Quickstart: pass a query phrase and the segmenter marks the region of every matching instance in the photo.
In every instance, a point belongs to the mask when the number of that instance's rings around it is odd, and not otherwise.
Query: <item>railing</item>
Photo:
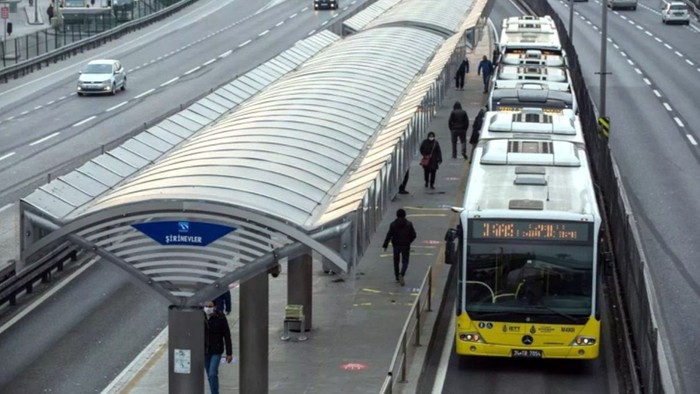
[[[380,390],[380,394],[392,394],[396,383],[406,382],[407,370],[409,351],[414,347],[418,347],[422,346],[420,342],[422,319],[423,313],[432,311],[432,265],[428,270],[422,282],[419,293],[414,302],[408,317],[405,322],[399,338],[397,346],[392,359],[388,373]],[[395,377],[399,377],[398,381]]]
[[[587,89],[575,48],[571,42],[564,24],[546,0],[522,0],[536,15],[550,15],[556,24],[562,44],[569,58],[570,72],[579,108],[579,114],[588,152],[597,183],[602,193],[605,211],[613,243],[613,268],[622,288],[623,306],[628,315],[635,318],[620,323],[631,331],[633,340],[630,344],[633,359],[629,361],[637,367],[636,379],[641,383],[641,391],[649,393],[673,392],[673,383],[668,380],[668,374],[662,373],[661,365],[668,365],[659,353],[661,339],[656,321],[659,315],[652,297],[653,292],[651,278],[635,220],[614,158],[608,144],[608,139],[598,133],[598,112]]]
[[[90,23],[64,24],[63,33],[51,32],[47,29],[43,31],[16,38],[11,41],[0,42],[0,82],[6,82],[12,78],[17,78],[42,68],[77,53],[99,46],[108,41],[119,38],[123,35],[151,24],[199,0],[178,0],[177,2],[152,14],[118,25],[115,16],[93,15],[85,16],[85,21]],[[141,16],[140,11],[133,14]],[[20,61],[23,55],[26,60]]]

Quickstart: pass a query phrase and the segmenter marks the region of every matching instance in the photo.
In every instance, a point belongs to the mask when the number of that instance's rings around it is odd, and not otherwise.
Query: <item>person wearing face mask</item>
[[[232,362],[232,343],[230,329],[226,317],[222,314],[218,312],[213,301],[206,301],[203,308],[205,315],[205,369],[212,394],[219,394],[219,388],[218,369],[224,351],[226,354],[226,363]]]
[[[430,187],[431,189],[435,189],[434,185],[437,170],[442,162],[442,156],[440,146],[435,137],[435,132],[429,132],[427,137],[421,144],[419,150],[422,156],[421,163],[420,163],[424,170],[425,188]]]

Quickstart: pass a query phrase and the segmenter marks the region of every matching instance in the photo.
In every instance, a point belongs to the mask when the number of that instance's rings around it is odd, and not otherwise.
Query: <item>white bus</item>
[[[585,142],[578,116],[570,109],[565,109],[558,113],[547,113],[541,108],[530,108],[526,107],[507,111],[489,112],[485,114],[479,140],[482,142],[499,139],[539,139],[567,141],[583,147]]]
[[[502,53],[507,47],[511,50],[518,49],[536,49],[554,51],[561,51],[562,47],[557,33],[556,26],[550,16],[539,17],[533,16],[523,16],[521,17],[512,17],[503,20],[499,44],[499,47]]]
[[[598,357],[600,338],[600,274],[598,264],[598,244],[601,222],[585,148],[571,141],[539,138],[481,139],[474,154],[463,205],[455,210],[460,212],[460,228],[447,234],[458,238],[456,324],[455,338],[457,354],[467,356],[591,359]]]

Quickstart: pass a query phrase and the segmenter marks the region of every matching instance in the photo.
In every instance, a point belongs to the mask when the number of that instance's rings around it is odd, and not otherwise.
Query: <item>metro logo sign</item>
[[[164,221],[160,222],[149,222],[131,225],[136,229],[162,245],[181,245],[205,247],[222,237],[236,230],[237,228],[213,223],[182,221]]]

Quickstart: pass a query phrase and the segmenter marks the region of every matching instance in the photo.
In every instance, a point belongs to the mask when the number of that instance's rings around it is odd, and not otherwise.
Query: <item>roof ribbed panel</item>
[[[310,60],[294,72],[269,87],[211,126],[196,133],[190,139],[110,193],[103,196],[80,214],[87,213],[121,204],[135,203],[156,199],[210,201],[248,208],[303,227],[312,227],[338,189],[342,187],[344,177],[361,154],[418,73],[427,63],[444,39],[425,30],[396,27],[389,27],[363,32],[336,43]]]
[[[417,26],[440,34],[445,38],[457,32],[461,25],[465,17],[475,0],[455,0],[451,1],[419,0],[404,0],[399,7],[393,7],[366,25],[366,28],[391,25],[402,26]]]

